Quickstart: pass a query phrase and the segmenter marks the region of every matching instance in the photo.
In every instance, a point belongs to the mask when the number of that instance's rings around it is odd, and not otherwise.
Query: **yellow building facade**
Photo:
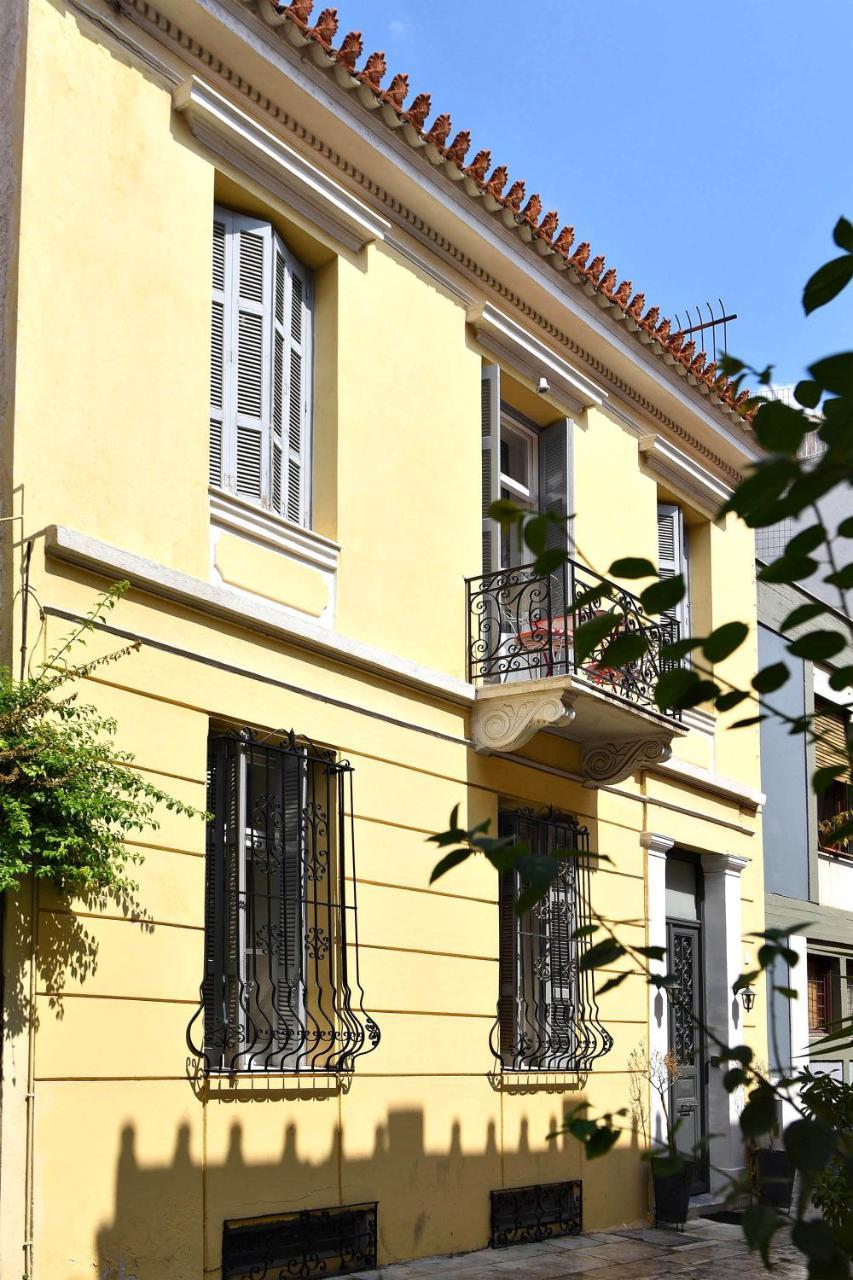
[[[641,1131],[662,1126],[641,1081],[642,1109],[607,1159],[586,1162],[575,1142],[547,1137],[582,1099],[597,1113],[631,1105],[631,1051],[668,1048],[674,1015],[637,974],[597,999],[582,991],[574,952],[556,989],[559,906],[582,918],[572,882],[548,926],[501,925],[507,890],[488,863],[472,859],[431,886],[432,845],[456,804],[462,825],[577,835],[592,909],[638,944],[676,947],[711,1025],[766,1052],[764,991],[745,1021],[729,985],[751,956],[763,918],[758,736],[702,706],[677,721],[650,708],[644,672],[574,662],[568,601],[627,553],[689,569],[691,624],[697,631],[756,615],[752,532],[713,513],[757,449],[724,388],[594,263],[508,194],[412,102],[303,3],[284,9],[233,0],[20,0],[3,19],[14,70],[2,98],[17,143],[3,146],[4,379],[1,469],[4,663],[38,662],[114,580],[132,584],[90,649],[139,648],[86,684],[85,695],[111,716],[143,775],[214,818],[169,815],[137,841],[139,889],[133,904],[69,902],[43,886],[8,897],[5,916],[0,1271],[52,1280],[240,1276],[240,1230],[291,1231],[299,1211],[375,1205],[378,1262],[477,1249],[490,1239],[490,1192],[581,1180],[584,1230],[645,1219],[650,1207]],[[483,509],[503,493],[531,508],[570,511],[572,570],[540,581]],[[695,1095],[682,1101],[701,1132],[714,1134],[704,1193],[740,1161],[736,1108],[694,1045]],[[755,631],[719,673],[737,683],[755,671]]]

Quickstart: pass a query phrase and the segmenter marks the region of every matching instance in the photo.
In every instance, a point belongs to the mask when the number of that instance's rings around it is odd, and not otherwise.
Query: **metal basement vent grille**
[[[490,1247],[503,1248],[516,1244],[537,1242],[554,1237],[580,1234],[582,1227],[582,1184],[579,1179],[496,1191],[491,1191],[491,1218]]]
[[[376,1267],[377,1203],[367,1203],[358,1205],[305,1211],[224,1222],[222,1280],[277,1280],[281,1277],[296,1278],[341,1276]]]

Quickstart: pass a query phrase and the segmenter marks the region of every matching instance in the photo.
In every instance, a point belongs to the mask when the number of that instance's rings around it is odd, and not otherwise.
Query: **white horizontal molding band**
[[[679,759],[674,756],[666,761],[650,766],[650,771],[668,776],[672,782],[682,781],[698,789],[735,800],[744,807],[760,811],[766,800],[765,794],[737,780]]]
[[[351,250],[359,251],[371,242],[384,239],[390,224],[293,149],[235,106],[202,80],[193,76],[177,87],[172,95],[175,108],[185,118],[192,133],[201,143]]]
[[[494,355],[510,369],[515,369],[535,385],[544,376],[550,387],[546,399],[557,403],[570,414],[577,414],[590,407],[602,405],[608,393],[593,384],[563,359],[493,305],[485,303],[471,308],[467,314],[467,321],[480,345]]]
[[[248,537],[320,570],[333,573],[337,568],[340,547],[337,543],[311,530],[298,525],[277,514],[259,509],[256,505],[212,486],[209,491],[211,523]]]
[[[457,704],[468,705],[474,701],[474,688],[466,682],[330,630],[288,610],[231,588],[206,582],[62,526],[49,526],[45,532],[45,549],[48,556],[86,568],[114,581],[126,579],[136,588],[242,626],[303,649],[318,653],[337,663],[356,668]]]
[[[650,434],[640,439],[639,444],[641,459],[655,475],[671,484],[677,489],[694,500],[709,514],[714,515],[720,507],[732,495],[732,489],[682,451],[658,435]]]

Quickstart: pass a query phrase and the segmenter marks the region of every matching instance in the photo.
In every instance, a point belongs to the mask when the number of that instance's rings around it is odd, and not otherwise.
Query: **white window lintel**
[[[231,164],[349,249],[359,251],[372,241],[383,240],[391,225],[284,142],[259,124],[202,80],[193,76],[177,87],[172,95],[175,108],[186,120],[191,131],[198,141]]]

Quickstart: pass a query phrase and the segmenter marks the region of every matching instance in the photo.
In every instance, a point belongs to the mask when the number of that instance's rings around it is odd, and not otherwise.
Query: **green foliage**
[[[827,1075],[814,1075],[807,1070],[800,1091],[800,1099],[809,1118],[822,1124],[832,1135],[832,1148],[827,1159],[817,1168],[812,1187],[812,1200],[832,1233],[833,1241],[848,1257],[853,1257],[853,1085],[836,1080]]]
[[[8,670],[0,669],[0,891],[14,888],[28,875],[52,881],[61,891],[81,893],[109,891],[117,894],[133,887],[127,868],[142,859],[125,842],[132,833],[155,827],[154,810],[160,805],[188,815],[198,812],[150,784],[133,767],[133,756],[115,748],[116,723],[79,698],[78,683],[92,673],[127,656],[134,645],[82,664],[69,661],[71,654],[85,643],[85,636],[114,605],[128,584],[119,584],[100,599],[86,621],[53,652],[39,672],[16,681]]]

